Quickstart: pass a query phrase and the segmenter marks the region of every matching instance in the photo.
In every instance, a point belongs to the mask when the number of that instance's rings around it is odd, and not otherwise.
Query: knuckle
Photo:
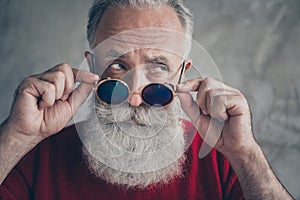
[[[25,84],[32,83],[34,79],[34,77],[30,76],[31,77],[27,77],[22,80],[21,85]]]
[[[206,82],[207,82],[212,78],[206,77],[205,77],[204,80]]]
[[[241,97],[242,98],[246,101],[247,100],[245,96],[241,91],[239,94]]]
[[[60,72],[65,72],[65,73],[69,71],[71,68],[72,67],[68,64],[66,63],[62,63],[57,66],[57,70],[62,71]]]
[[[236,93],[243,95],[243,93],[238,89],[237,88],[233,88]]]
[[[221,81],[214,78],[209,77],[205,79],[205,83],[209,89],[226,89],[224,88],[229,87]]]
[[[27,88],[32,87],[33,87],[34,78],[32,77],[27,77],[23,79],[18,87],[17,92],[18,93],[22,93],[26,92]]]
[[[55,77],[56,81],[59,81],[64,79],[65,78],[65,74],[61,71],[56,71]]]
[[[243,93],[239,92],[238,95],[239,100],[243,103],[247,103],[247,99]]]
[[[72,67],[68,64],[67,63],[63,63],[61,66],[61,68],[67,70],[71,68]]]
[[[25,83],[31,83],[36,81],[38,79],[34,76],[31,76],[24,78],[22,82]]]
[[[244,104],[247,108],[248,106],[248,101],[247,100],[243,95],[242,100],[243,106]]]
[[[50,83],[46,85],[46,86],[48,90],[50,94],[51,93],[55,92],[56,89],[54,85]]]
[[[208,85],[215,81],[216,80],[210,77],[208,77],[204,79],[206,84]]]

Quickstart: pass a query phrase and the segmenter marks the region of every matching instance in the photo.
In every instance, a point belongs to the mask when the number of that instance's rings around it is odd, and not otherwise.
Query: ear
[[[185,73],[192,65],[192,60],[191,59],[187,59],[185,62]]]
[[[89,68],[92,73],[95,73],[94,65],[93,56],[91,53],[92,52],[86,51],[85,50],[84,55],[87,61]]]

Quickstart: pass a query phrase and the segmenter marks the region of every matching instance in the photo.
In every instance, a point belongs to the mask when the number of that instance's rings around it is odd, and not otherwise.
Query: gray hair
[[[97,27],[100,21],[105,10],[108,6],[112,6],[121,8],[128,7],[138,8],[147,7],[152,7],[164,5],[167,5],[171,7],[175,10],[187,37],[192,38],[193,28],[193,16],[189,10],[184,4],[183,0],[95,0],[92,6],[89,11],[88,23],[87,28],[87,37],[90,47],[94,46],[96,31]]]

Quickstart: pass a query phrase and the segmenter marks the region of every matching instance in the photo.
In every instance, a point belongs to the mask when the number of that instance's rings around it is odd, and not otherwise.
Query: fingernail
[[[99,76],[95,74],[91,73],[90,72],[90,77],[93,79],[98,80],[99,78]]]
[[[182,83],[178,84],[177,86],[180,88],[184,87],[184,84]]]
[[[201,110],[204,115],[207,115],[207,111],[204,109]]]
[[[61,99],[62,101],[66,101],[68,99],[69,95],[68,94],[64,95]]]
[[[189,85],[187,84],[182,83],[177,85],[179,88],[180,89],[189,89]]]
[[[41,102],[38,107],[41,112],[42,109],[43,111],[45,107]]]

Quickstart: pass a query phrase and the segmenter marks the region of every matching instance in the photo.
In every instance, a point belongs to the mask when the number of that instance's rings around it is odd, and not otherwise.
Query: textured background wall
[[[300,2],[296,0],[199,0],[189,0],[188,4],[195,16],[196,25],[194,38],[204,46],[218,65],[225,82],[243,91],[250,102],[253,113],[255,136],[262,146],[275,172],[296,199],[300,199],[300,174],[298,170],[300,166],[300,77]],[[23,78],[34,73],[39,73],[61,62],[67,62],[75,66],[79,66],[83,58],[83,53],[87,46],[85,35],[86,18],[91,1],[73,0],[28,0],[24,1],[8,0],[0,0],[0,7],[0,112],[0,121],[4,120],[8,115],[13,97],[14,90]]]

